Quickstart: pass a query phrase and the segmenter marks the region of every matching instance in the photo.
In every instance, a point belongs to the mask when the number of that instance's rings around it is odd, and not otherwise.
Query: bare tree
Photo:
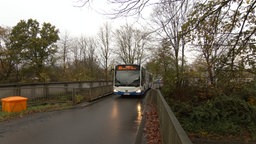
[[[121,61],[126,64],[142,64],[142,63],[146,56],[145,54],[145,50],[149,41],[148,42],[149,35],[145,32],[135,29],[131,26],[127,25],[123,26],[121,26],[121,28],[117,30],[116,31],[115,35],[116,39],[117,50],[116,53]]]
[[[100,50],[100,58],[102,61],[102,65],[104,69],[105,73],[105,80],[108,80],[108,71],[110,55],[111,48],[110,47],[111,44],[110,44],[112,40],[111,39],[111,26],[107,23],[105,23],[100,29],[99,33],[98,34],[98,39]]]
[[[104,12],[104,14],[111,16],[114,18],[132,16],[141,16],[142,14],[142,12],[146,7],[158,4],[159,2],[152,0],[105,0],[105,2],[113,9],[109,10],[103,10]],[[98,8],[93,7],[93,0],[80,0],[79,3],[80,3],[80,7],[88,6],[93,8],[96,9]]]
[[[159,34],[164,38],[168,38],[169,44],[170,42],[170,47],[173,51],[175,61],[176,77],[176,87],[180,87],[183,78],[185,58],[185,53],[184,55],[185,49],[185,43],[186,45],[185,37],[182,33],[182,25],[185,23],[189,5],[188,0],[177,1],[163,0],[157,6],[154,11],[153,17],[153,21],[160,27],[159,30]]]
[[[75,63],[79,61],[81,61],[87,58],[88,43],[88,39],[86,37],[82,36],[81,35],[78,39],[77,37],[74,43],[73,52],[72,50],[74,57],[74,59]]]
[[[74,38],[70,47],[70,55],[73,59],[73,60],[69,62],[69,75],[71,75],[72,80],[80,81],[83,80],[89,80],[102,79],[102,73],[100,69],[99,71],[99,66],[98,59],[96,51],[97,47],[96,38],[92,37],[87,37],[81,36],[77,38]]]
[[[59,42],[59,46],[61,49],[61,58],[63,62],[63,66],[64,72],[65,73],[67,68],[68,62],[68,58],[69,60],[68,56],[70,52],[70,48],[72,44],[72,40],[71,37],[70,37],[68,32],[66,31],[61,37],[60,41]]]
[[[73,60],[70,64],[70,72],[74,79],[79,81],[82,80],[88,80],[90,76],[87,74],[89,74],[88,65],[88,53],[87,55],[88,47],[88,41],[87,37],[81,36],[79,37],[74,38],[71,48],[71,54],[73,58]]]
[[[92,73],[93,71],[94,64],[97,59],[95,51],[97,46],[96,43],[95,39],[93,38],[88,38],[88,51],[87,49],[88,57],[88,64],[91,69]]]

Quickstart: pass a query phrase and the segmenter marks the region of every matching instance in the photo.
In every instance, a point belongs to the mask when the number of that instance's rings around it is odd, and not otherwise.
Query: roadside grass
[[[66,103],[49,103],[47,104],[45,103],[41,105],[28,106],[26,110],[19,112],[6,112],[0,111],[0,122],[9,120],[17,118],[21,118],[30,114],[42,112],[45,112],[57,110],[61,110],[71,108],[73,106],[72,103],[68,102]]]
[[[19,112],[3,112],[2,110],[2,106],[0,103],[0,122],[7,121],[12,119],[21,118],[30,114],[44,112],[60,110],[69,109],[73,107],[76,105],[81,103],[91,101],[89,100],[87,95],[79,94],[75,94],[73,98],[72,95],[66,94],[68,95],[61,95],[53,96],[50,98],[45,99],[44,97],[31,100],[28,100],[27,103],[27,109],[23,111]]]
[[[2,107],[0,104],[0,122],[9,120],[17,118],[21,118],[27,115],[35,113],[52,111],[59,110],[68,109],[73,107],[74,105],[74,101],[73,99],[75,99],[75,104],[78,104],[86,101],[87,99],[82,95],[75,95],[75,96],[72,100],[71,96],[69,95],[63,95],[61,96],[57,96],[53,97],[50,99],[39,98],[35,100],[28,100],[27,105],[27,109],[23,111],[19,112],[4,112],[2,111]]]

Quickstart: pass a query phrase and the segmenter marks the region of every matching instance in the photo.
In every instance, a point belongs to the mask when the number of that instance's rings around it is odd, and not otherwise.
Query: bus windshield
[[[140,71],[136,71],[130,70],[127,71],[123,70],[121,71],[116,71],[115,78],[115,86],[136,86],[136,87],[140,86]]]

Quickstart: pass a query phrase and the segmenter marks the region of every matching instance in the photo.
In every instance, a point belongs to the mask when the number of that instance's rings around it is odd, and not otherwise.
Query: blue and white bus
[[[152,77],[150,73],[143,67],[139,65],[131,64],[127,64],[129,65],[116,65],[114,69],[113,90],[115,94],[120,95],[143,95],[150,87],[151,89],[152,81]]]

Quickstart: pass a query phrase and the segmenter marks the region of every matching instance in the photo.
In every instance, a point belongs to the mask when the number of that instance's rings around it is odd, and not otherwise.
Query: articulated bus
[[[113,90],[116,95],[143,95],[150,87],[151,89],[152,81],[152,75],[143,67],[139,65],[131,64],[127,65],[116,65],[114,69]]]

